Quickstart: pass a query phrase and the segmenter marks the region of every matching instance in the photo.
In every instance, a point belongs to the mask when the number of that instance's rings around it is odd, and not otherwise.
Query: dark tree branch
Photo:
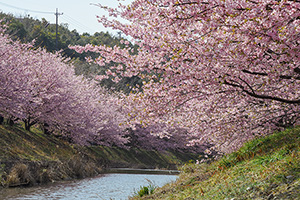
[[[253,75],[257,75],[266,76],[269,74],[262,72],[254,72],[244,69],[243,68],[242,72],[247,73]]]
[[[278,97],[276,97],[268,95],[257,94],[252,91],[250,91],[246,89],[241,85],[234,83],[229,82],[226,80],[225,79],[224,84],[227,85],[242,89],[242,91],[249,95],[249,96],[260,99],[274,100],[277,101],[290,104],[300,104],[300,99],[297,99],[291,100]]]
[[[242,72],[253,75],[268,76],[268,74],[263,72],[254,72],[244,69],[243,68]],[[293,78],[297,80],[300,80],[300,76],[283,75],[282,75],[280,75],[279,78],[284,79],[291,79]],[[299,68],[295,68],[294,71],[295,73],[300,74],[300,70]]]
[[[292,79],[293,78],[297,80],[300,80],[300,76],[296,76],[284,75],[280,75],[282,76],[278,76],[282,79]]]
[[[250,89],[253,94],[255,93],[255,92],[251,86],[245,81],[243,79],[239,78],[239,79],[247,85]]]

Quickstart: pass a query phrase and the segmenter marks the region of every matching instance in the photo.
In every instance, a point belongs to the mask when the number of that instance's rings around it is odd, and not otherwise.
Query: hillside
[[[85,58],[90,56],[95,58],[99,55],[97,54],[89,52],[77,53],[69,48],[69,45],[79,45],[84,46],[88,44],[97,45],[105,45],[111,47],[117,46],[124,47],[124,45],[119,41],[126,39],[115,36],[107,32],[97,32],[92,35],[86,33],[80,34],[75,30],[69,30],[67,23],[58,25],[58,36],[57,47],[56,44],[56,24],[51,24],[45,19],[40,20],[25,16],[20,18],[12,15],[0,12],[0,19],[2,24],[8,23],[8,28],[6,32],[14,40],[18,40],[24,43],[31,43],[34,39],[34,48],[43,48],[50,52],[55,52],[56,50],[60,50],[62,55],[67,58],[70,58],[74,67],[76,75],[83,75],[88,78],[92,78],[96,75],[101,75],[105,74],[105,70],[111,66],[101,67],[95,64],[85,62]],[[140,79],[136,77],[128,78],[128,77],[122,79],[119,83],[115,83],[110,79],[106,79],[100,82],[101,85],[111,89],[128,93],[131,91],[133,86],[141,85]],[[134,49],[138,48],[135,44]]]
[[[74,58],[80,58],[82,61],[87,54],[78,54],[68,48],[68,45],[84,45],[89,44],[98,45],[102,45],[104,44],[112,47],[116,45],[120,45],[120,38],[113,35],[107,32],[97,32],[92,35],[86,33],[80,34],[75,30],[69,30],[68,24],[58,24],[58,36],[57,47],[56,44],[56,24],[51,24],[45,19],[40,20],[32,18],[27,16],[21,17],[16,17],[10,14],[0,12],[1,23],[8,23],[8,28],[6,32],[10,35],[12,39],[21,41],[25,43],[31,42],[35,40],[34,47],[41,47],[47,49],[47,51],[53,52],[57,50],[62,50],[62,54],[67,57]]]
[[[36,127],[32,128],[31,132],[25,131],[21,125],[7,126],[9,125],[0,125],[0,182],[2,186],[9,186],[32,185],[36,184],[81,178],[92,176],[102,173],[108,168],[120,167],[174,169],[179,165],[191,159],[197,159],[197,155],[177,152],[165,152],[149,151],[137,149],[123,149],[114,147],[92,146],[87,147],[71,144],[64,140],[53,136],[44,134],[41,130]]]
[[[224,157],[220,160],[209,164],[205,163],[199,164],[188,164],[181,168],[182,172],[177,182],[169,184],[161,188],[155,190],[153,195],[133,198],[134,199],[179,199],[198,199],[196,200],[205,199],[230,199],[234,200],[243,199],[286,199],[300,199],[300,127],[289,129],[263,138],[254,140],[245,144],[241,149],[231,154]]]

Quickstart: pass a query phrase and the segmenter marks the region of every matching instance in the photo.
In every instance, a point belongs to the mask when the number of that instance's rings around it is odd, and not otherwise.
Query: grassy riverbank
[[[95,146],[85,147],[71,144],[66,141],[51,135],[46,135],[39,129],[33,127],[31,131],[26,131],[19,125],[10,126],[6,125],[0,125],[0,184],[3,186],[11,186],[30,185],[78,178],[82,178],[96,175],[103,172],[107,168],[113,167],[148,168],[173,169],[182,164],[188,161],[197,159],[199,155],[176,152],[165,152],[149,151],[138,149],[131,149],[129,150],[112,147]]]
[[[242,199],[269,199],[292,199],[290,200],[300,199],[300,127],[289,129],[279,133],[276,133],[267,137],[254,140],[246,144],[239,150],[229,155],[225,156],[221,160],[208,164],[188,164],[181,168],[182,172],[177,182],[169,184],[161,188],[156,189],[153,195],[132,198],[135,199],[140,199],[187,200],[198,199],[196,200],[219,199],[235,200]]]

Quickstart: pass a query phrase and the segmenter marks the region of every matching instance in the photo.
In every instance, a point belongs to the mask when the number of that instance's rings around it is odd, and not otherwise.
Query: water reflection
[[[128,199],[128,197],[133,195],[135,191],[139,190],[140,186],[147,186],[150,180],[155,186],[162,186],[169,182],[175,181],[178,176],[174,175],[141,174],[106,174],[98,177],[74,181],[58,183],[53,184],[28,188],[15,188],[0,190],[1,194],[0,195],[1,199],[6,200],[84,200],[88,199],[95,200],[124,200]]]

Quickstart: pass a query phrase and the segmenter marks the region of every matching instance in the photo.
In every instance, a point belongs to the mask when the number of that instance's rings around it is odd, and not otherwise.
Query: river
[[[103,174],[93,178],[88,178],[80,180],[59,182],[46,185],[21,188],[11,188],[0,190],[0,200],[126,200],[135,194],[135,191],[139,190],[141,186],[148,186],[150,183],[160,187],[168,183],[176,180],[178,176],[177,175],[155,174],[111,173]]]

